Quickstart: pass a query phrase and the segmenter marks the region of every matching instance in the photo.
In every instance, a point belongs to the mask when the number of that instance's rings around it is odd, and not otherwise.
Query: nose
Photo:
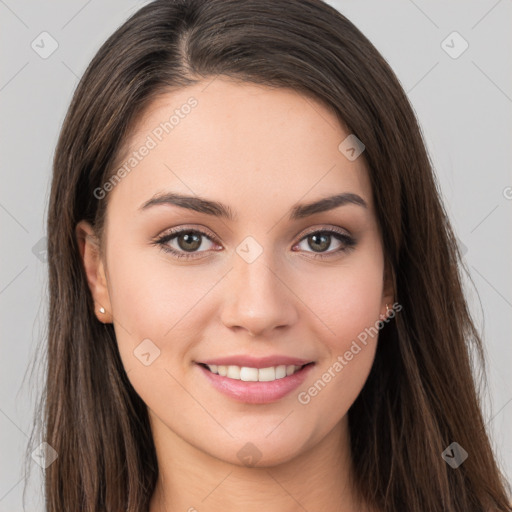
[[[274,329],[289,327],[295,323],[298,317],[296,302],[298,300],[286,282],[285,276],[279,270],[271,268],[273,258],[265,256],[272,251],[264,251],[255,262],[248,263],[235,254],[234,259],[234,268],[229,272],[225,286],[225,299],[222,306],[221,319],[226,327],[237,330],[245,329],[252,337],[270,335]]]

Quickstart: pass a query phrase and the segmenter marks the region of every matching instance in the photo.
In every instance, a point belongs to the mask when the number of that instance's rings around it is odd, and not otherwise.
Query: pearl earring
[[[104,314],[105,313],[105,309],[102,307],[101,306],[99,310],[100,312],[100,313]]]

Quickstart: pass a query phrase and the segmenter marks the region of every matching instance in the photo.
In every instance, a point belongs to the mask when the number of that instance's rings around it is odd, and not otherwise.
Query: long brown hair
[[[142,7],[103,44],[80,81],[63,125],[55,154],[48,217],[49,311],[46,382],[39,406],[42,418],[40,435],[59,455],[45,471],[45,499],[48,512],[147,511],[159,472],[146,407],[129,382],[119,356],[113,326],[97,321],[74,230],[79,220],[86,219],[101,233],[108,201],[95,198],[94,192],[116,171],[115,164],[133,126],[149,103],[159,94],[221,75],[266,86],[291,88],[320,101],[335,112],[340,122],[363,142],[385,254],[393,274],[396,299],[403,309],[380,333],[374,364],[365,386],[348,412],[355,481],[364,500],[382,511],[440,511],[455,512],[510,511],[510,488],[497,467],[480,408],[480,382],[472,372],[476,362],[484,369],[483,346],[463,296],[462,271],[467,273],[447,216],[414,112],[393,71],[369,40],[341,13],[320,0],[157,0]],[[455,470],[440,455],[454,441],[470,454]]]

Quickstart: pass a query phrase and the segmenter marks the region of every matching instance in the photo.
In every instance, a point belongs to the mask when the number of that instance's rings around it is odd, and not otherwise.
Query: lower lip
[[[302,384],[314,364],[310,364],[304,367],[295,373],[289,376],[269,382],[248,382],[221,376],[211,372],[200,364],[197,365],[215,388],[227,396],[238,401],[251,404],[264,404],[278,401]]]

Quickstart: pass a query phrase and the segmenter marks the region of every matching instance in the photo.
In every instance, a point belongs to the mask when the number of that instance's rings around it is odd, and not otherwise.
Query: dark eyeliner
[[[343,245],[341,248],[323,253],[311,251],[306,251],[308,254],[312,254],[314,259],[326,259],[343,252],[348,252],[354,248],[357,243],[355,239],[343,232],[333,228],[325,229],[313,230],[304,234],[294,246],[298,244],[311,235],[327,235],[338,239]],[[157,238],[153,242],[154,245],[158,245],[160,249],[173,256],[179,259],[196,259],[198,252],[192,252],[188,253],[183,251],[178,251],[167,245],[168,242],[183,233],[191,233],[203,236],[215,243],[215,241],[207,232],[197,229],[182,229],[177,229]],[[199,254],[202,252],[209,252],[207,251],[200,251]]]

